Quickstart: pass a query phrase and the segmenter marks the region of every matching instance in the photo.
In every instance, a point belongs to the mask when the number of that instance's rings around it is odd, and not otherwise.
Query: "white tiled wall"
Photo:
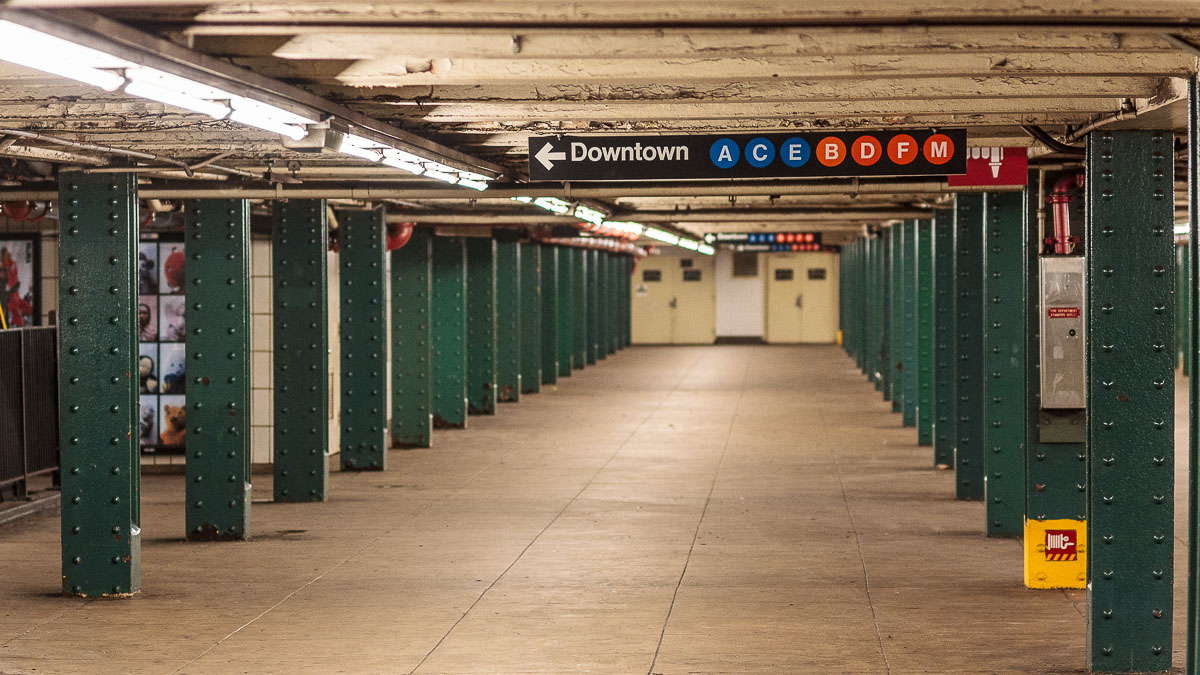
[[[273,373],[272,350],[273,339],[272,310],[273,305],[271,243],[269,238],[254,238],[251,243],[251,300],[250,304],[251,318],[251,457],[253,463],[269,463],[273,461]]]

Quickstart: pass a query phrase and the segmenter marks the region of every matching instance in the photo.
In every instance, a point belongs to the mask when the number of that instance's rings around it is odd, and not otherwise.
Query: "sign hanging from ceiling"
[[[962,129],[910,130],[776,134],[646,136],[572,136],[530,137],[529,142],[529,176],[531,180],[566,181],[688,180],[899,176],[944,176],[962,174],[966,169],[966,131]]]
[[[967,150],[966,169],[964,175],[956,175],[948,177],[948,185],[952,187],[973,186],[1025,186],[1028,182],[1028,165],[1026,147],[974,147]]]

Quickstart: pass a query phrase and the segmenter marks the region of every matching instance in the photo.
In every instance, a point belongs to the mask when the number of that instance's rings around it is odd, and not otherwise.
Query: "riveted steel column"
[[[1086,558],[1088,554],[1086,450],[1083,428],[1074,428],[1068,423],[1065,428],[1079,432],[1073,442],[1071,434],[1048,433],[1046,441],[1042,441],[1040,387],[1040,324],[1041,314],[1039,257],[1043,244],[1043,233],[1039,231],[1038,211],[1047,209],[1047,205],[1039,200],[1036,187],[1025,191],[1025,209],[1024,232],[1025,257],[1026,334],[1025,349],[1026,459],[1024,553],[1024,580],[1027,587],[1040,589],[1085,588],[1087,580]],[[1048,558],[1045,545],[1048,531],[1074,532],[1077,544],[1075,561]],[[1071,202],[1073,233],[1083,234],[1086,201],[1080,198]],[[1044,176],[1044,185],[1053,185],[1062,174],[1048,173]],[[1038,172],[1029,172],[1030,186],[1037,186]],[[1079,420],[1083,415],[1071,415],[1054,421]],[[1059,429],[1058,424],[1047,424],[1047,431]]]
[[[555,248],[558,255],[558,267],[556,301],[558,316],[558,377],[570,377],[576,360],[574,344],[576,315],[574,283],[575,268],[573,252],[573,248]]]
[[[1179,260],[1181,270],[1177,275],[1181,280],[1179,297],[1182,319],[1178,322],[1181,328],[1178,338],[1182,349],[1182,374],[1189,377],[1191,373],[1195,349],[1191,348],[1193,332],[1190,319],[1192,290],[1188,281],[1190,277],[1190,243],[1185,243],[1177,247],[1180,251]]]
[[[1188,596],[1187,635],[1187,673],[1193,674],[1200,669],[1200,539],[1200,450],[1200,378],[1188,377]],[[1185,367],[1196,351],[1191,337],[1200,335],[1200,80],[1194,76],[1188,80],[1188,211],[1188,242],[1183,258],[1187,263],[1187,273],[1182,286],[1187,289],[1187,321],[1184,327],[1188,339],[1183,341],[1183,362]]]
[[[327,253],[328,233],[325,200],[293,200],[274,203],[273,258],[274,302],[274,499],[281,502],[325,501],[328,497],[329,391],[332,377],[328,361]]]
[[[541,269],[540,274],[541,308],[541,384],[555,384],[560,370],[560,327],[559,323],[560,313],[559,305],[560,301],[560,253],[557,247],[537,244],[540,252]]]
[[[1087,285],[1086,292],[1088,413],[1087,417],[1089,521],[1094,545],[1089,550],[1089,667],[1100,672],[1170,671],[1172,654],[1173,456],[1174,349],[1173,340],[1173,134],[1154,131],[1117,131],[1089,133],[1087,149]]]
[[[883,349],[883,315],[882,254],[884,238],[880,233],[867,239],[869,248],[867,284],[868,300],[868,323],[866,356],[868,377],[873,384],[876,391],[883,391],[881,369]]]
[[[988,536],[1019,536],[1023,532],[1025,501],[1025,364],[1026,344],[1024,281],[1025,246],[1023,237],[1024,197],[1019,191],[984,194],[983,303],[984,368],[983,390],[986,532]]]
[[[902,356],[898,373],[902,387],[902,421],[904,426],[915,426],[917,421],[917,407],[918,403],[917,390],[919,367],[917,336],[917,268],[916,220],[906,220],[901,226],[902,254],[901,285],[901,329],[903,337]]]
[[[522,356],[521,343],[523,336],[522,326],[521,249],[519,242],[506,239],[496,241],[496,394],[497,401],[518,402],[522,390]]]
[[[917,412],[918,446],[933,446],[934,410],[934,364],[935,354],[934,317],[933,224],[931,220],[918,220],[916,226],[917,270],[917,319],[916,323],[918,361]]]
[[[619,315],[620,308],[619,304],[623,298],[621,294],[621,276],[619,271],[620,255],[615,253],[607,253],[607,284],[608,336],[609,342],[607,348],[608,354],[614,354],[620,349],[619,340],[619,328],[620,324]]]
[[[497,397],[496,384],[497,362],[497,319],[496,300],[497,278],[496,262],[497,256],[496,241],[491,238],[468,237],[466,241],[468,274],[467,283],[467,348],[468,362],[467,381],[468,413],[473,414],[495,414]]]
[[[542,347],[543,329],[542,325],[541,268],[542,247],[535,242],[520,243],[520,271],[519,275],[520,311],[520,393],[536,393],[540,391],[542,380]]]
[[[186,478],[186,531],[188,540],[244,539],[250,536],[251,486],[250,463],[250,411],[249,206],[243,199],[188,201],[185,211],[185,235],[187,254],[187,319],[186,352],[188,359]]]
[[[385,244],[385,209],[381,206],[369,211],[347,210],[338,212],[339,236],[341,375],[340,399],[341,403],[340,463],[343,470],[382,470],[386,469],[387,385],[386,359],[387,355]]]
[[[433,397],[433,424],[439,428],[465,428],[467,423],[467,272],[466,249],[462,238],[434,236],[432,246],[432,353],[434,380]]]
[[[137,345],[137,253],[138,249],[137,186],[135,174],[86,175],[66,171],[60,176],[59,311],[62,320],[59,329],[60,408],[59,427],[62,475],[62,592],[88,597],[136,593],[141,587],[141,572],[138,422]]]
[[[1188,545],[1188,570],[1186,636],[1186,672],[1192,675],[1200,671],[1200,540],[1200,451],[1200,379],[1192,377],[1188,381],[1189,395],[1189,488],[1187,537]],[[1188,339],[1183,341],[1185,363],[1196,352],[1191,337],[1200,335],[1200,248],[1190,244],[1200,242],[1200,79],[1193,75],[1188,84],[1188,191],[1189,215],[1188,244],[1185,251],[1186,273],[1182,286],[1187,290],[1186,319],[1185,329]]]
[[[588,251],[577,248],[570,249],[573,269],[571,280],[573,292],[572,299],[574,305],[573,318],[573,357],[572,368],[583,369],[588,363],[588,334],[589,314],[588,289],[590,285],[589,280],[589,266],[587,256]]]
[[[599,343],[598,293],[599,285],[597,266],[598,262],[597,250],[582,250],[584,262],[584,295],[586,304],[585,341],[585,358],[588,365],[594,365],[598,359]]]
[[[960,499],[982,499],[984,495],[984,479],[983,366],[982,314],[983,296],[982,254],[984,221],[982,194],[957,194],[955,198],[954,223],[955,276],[956,280],[955,414],[956,426],[955,444],[956,496]]]
[[[596,360],[606,359],[609,349],[609,321],[608,321],[610,302],[609,292],[608,253],[604,251],[596,251],[594,256],[596,285],[594,314],[596,318]]]
[[[632,279],[636,266],[636,261],[632,255],[624,255],[623,260],[622,280],[623,284],[621,308],[623,325],[620,346],[623,349],[631,345],[632,340],[631,335],[631,303]]]
[[[954,411],[955,391],[955,350],[956,338],[955,301],[956,297],[954,269],[955,253],[953,243],[953,211],[949,209],[935,209],[932,230],[933,243],[934,365],[934,465],[939,468],[948,469],[954,465],[954,442],[956,427]]]
[[[414,228],[410,240],[402,247],[391,252],[392,407],[391,438],[393,445],[399,447],[409,446],[430,447],[432,434],[433,370],[431,354],[432,234],[427,228]]]
[[[892,400],[893,394],[892,379],[895,363],[892,347],[893,302],[892,298],[894,282],[892,269],[893,263],[894,231],[891,227],[881,233],[880,242],[879,278],[880,296],[880,359],[878,370],[883,398],[886,402]],[[897,410],[893,405],[893,411]]]

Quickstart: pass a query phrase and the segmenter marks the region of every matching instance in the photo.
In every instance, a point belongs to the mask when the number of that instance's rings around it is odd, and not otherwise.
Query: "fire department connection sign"
[[[947,176],[966,172],[966,130],[956,129],[744,135],[608,136],[574,136],[530,137],[529,142],[529,175],[531,180],[582,181],[726,179],[886,176]]]

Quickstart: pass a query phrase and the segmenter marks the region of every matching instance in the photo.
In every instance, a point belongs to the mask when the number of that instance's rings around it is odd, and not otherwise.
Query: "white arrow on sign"
[[[552,143],[548,142],[535,154],[535,158],[544,166],[546,170],[551,170],[554,165],[553,160],[566,161],[566,151],[552,152]]]

